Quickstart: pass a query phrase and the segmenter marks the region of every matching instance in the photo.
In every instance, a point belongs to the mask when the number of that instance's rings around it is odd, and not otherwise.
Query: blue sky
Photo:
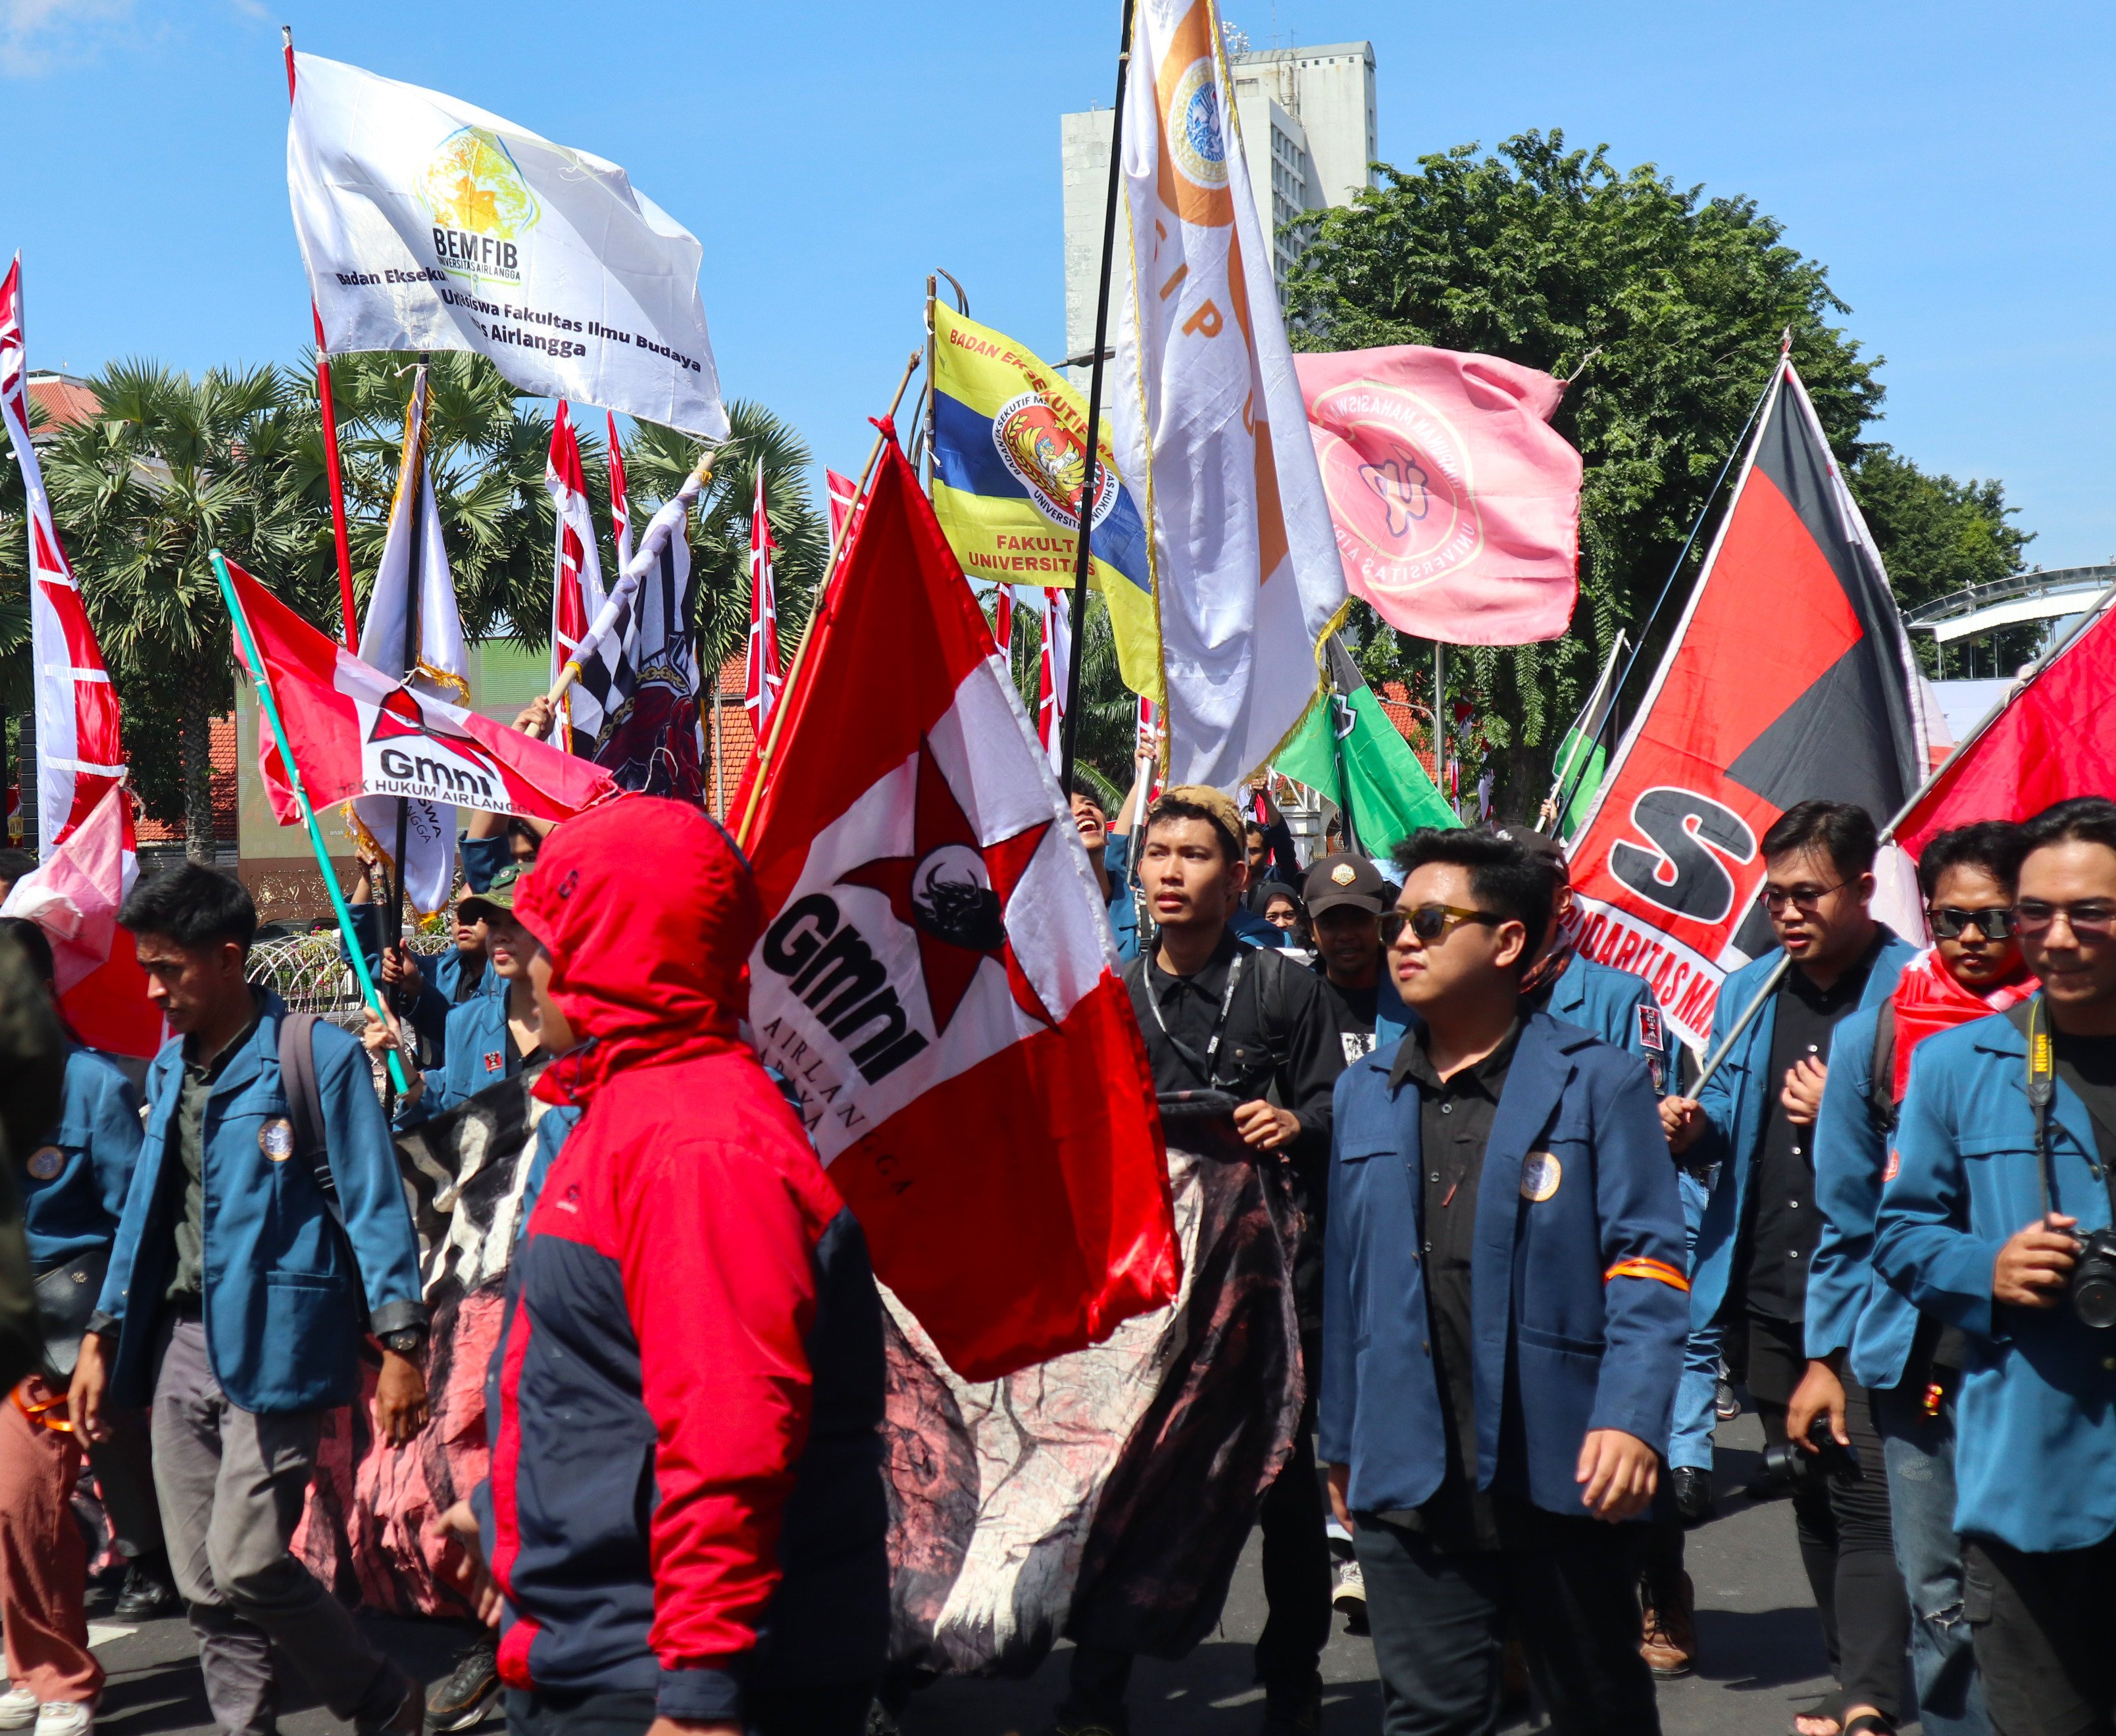
[[[298,356],[309,319],[283,184],[285,106],[277,25],[292,23],[299,47],[456,94],[614,162],[706,242],[702,288],[724,388],[789,416],[826,462],[855,469],[866,429],[917,338],[923,276],[937,264],[965,281],[976,315],[1055,356],[1062,342],[1058,114],[1110,100],[1117,4],[720,5],[534,0],[474,7],[360,0],[0,0],[0,102],[10,123],[0,248],[25,254],[32,365],[89,372],[112,358],[142,354],[188,368]],[[1543,126],[1718,193],[1750,195],[1787,225],[1787,241],[1828,265],[1855,336],[1886,360],[1887,419],[1877,432],[1927,467],[2003,480],[2046,567],[2116,555],[2109,476],[2116,457],[2116,345],[2109,331],[2116,8],[2082,5],[1620,3],[1428,7],[1384,0],[1223,0],[1256,45],[1370,39],[1378,55],[1379,149],[1386,161]]]

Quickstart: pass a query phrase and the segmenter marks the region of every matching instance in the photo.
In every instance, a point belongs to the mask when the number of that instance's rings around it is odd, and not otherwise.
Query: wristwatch
[[[424,1326],[412,1325],[380,1335],[380,1341],[386,1348],[398,1354],[408,1357],[416,1354],[424,1342],[426,1334]]]

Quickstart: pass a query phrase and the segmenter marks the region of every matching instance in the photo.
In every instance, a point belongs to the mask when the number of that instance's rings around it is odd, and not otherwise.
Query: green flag
[[[1337,636],[1328,641],[1330,690],[1274,762],[1275,769],[1329,797],[1348,817],[1347,847],[1371,857],[1385,857],[1398,842],[1421,826],[1458,827],[1462,822],[1447,803],[1354,665]]]
[[[1598,791],[1606,769],[1607,754],[1601,742],[1576,728],[1568,731],[1559,749],[1556,762],[1557,788],[1571,792],[1565,812],[1560,818],[1557,832],[1561,837],[1576,837]]]

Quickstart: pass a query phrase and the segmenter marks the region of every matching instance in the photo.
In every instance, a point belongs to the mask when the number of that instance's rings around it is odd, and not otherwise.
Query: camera
[[[1806,1436],[1816,1449],[1810,1453],[1797,1440],[1767,1444],[1749,1490],[1753,1499],[1769,1499],[1795,1494],[1825,1481],[1842,1487],[1862,1480],[1863,1472],[1856,1448],[1838,1443],[1831,1434],[1827,1415],[1818,1417]],[[2116,1261],[2116,1238],[2112,1238],[2111,1259]],[[2116,1303],[2116,1291],[2112,1291],[2112,1302]],[[2116,1277],[2116,1266],[2112,1266],[2112,1277]]]
[[[2077,1261],[2069,1283],[2072,1310],[2083,1324],[2095,1330],[2106,1330],[2116,1325],[2116,1229],[2091,1230],[2077,1238]]]

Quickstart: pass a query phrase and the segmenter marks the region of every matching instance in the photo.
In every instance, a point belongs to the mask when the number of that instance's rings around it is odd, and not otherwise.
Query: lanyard
[[[1160,999],[1149,975],[1148,999],[1161,1033],[1200,1077],[1208,1088],[1215,1088],[1213,1069],[1231,1003],[1247,959],[1247,953],[1240,953],[1230,963],[1227,981],[1210,1038],[1203,1058],[1168,1029]]]

